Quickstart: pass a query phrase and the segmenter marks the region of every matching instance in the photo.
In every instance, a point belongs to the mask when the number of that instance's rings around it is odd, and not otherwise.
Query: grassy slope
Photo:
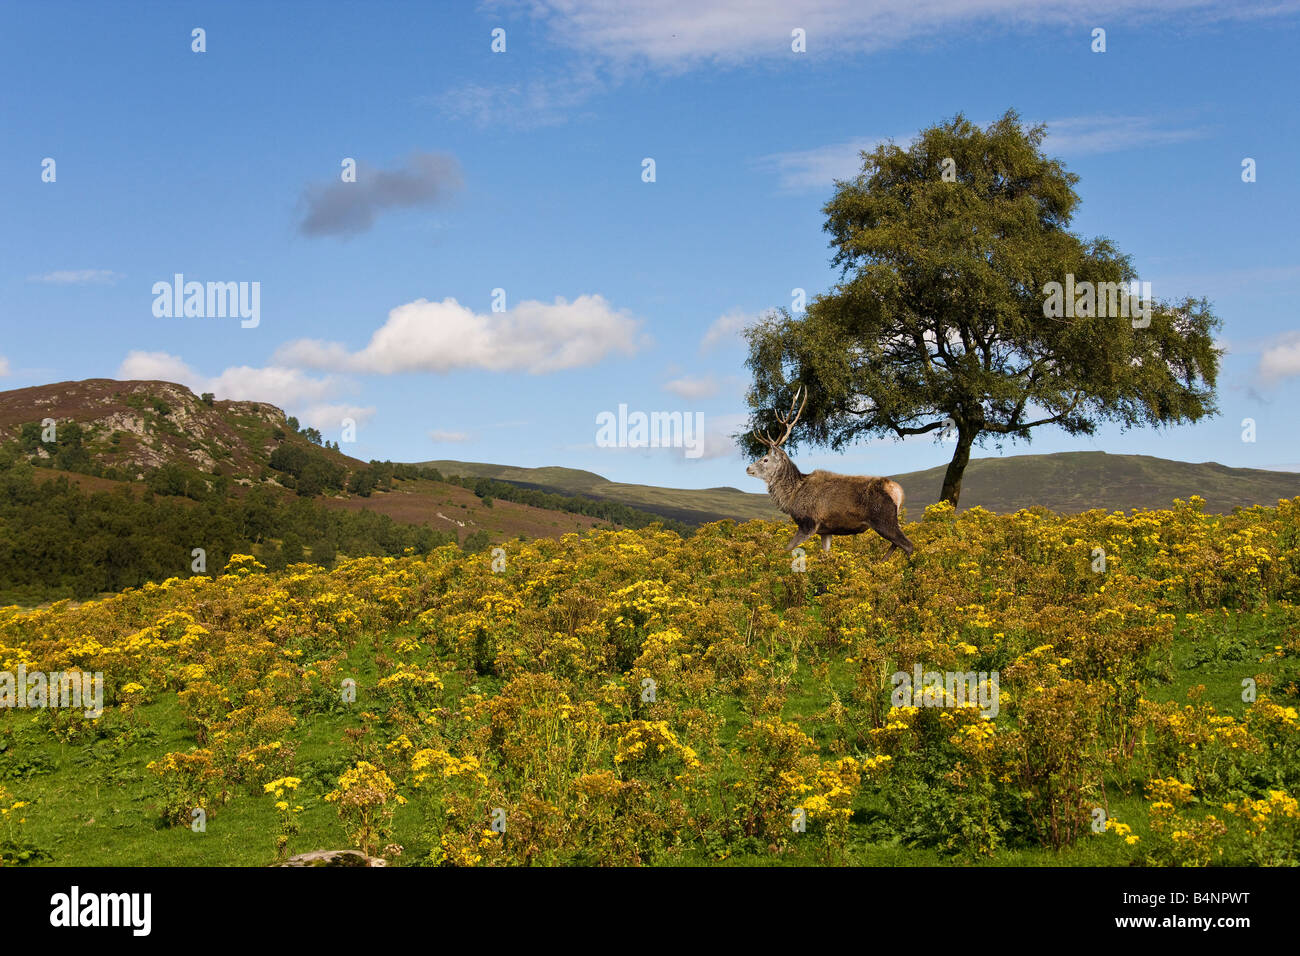
[[[150,760],[194,746],[173,691],[140,710],[143,723],[150,729],[143,739],[120,751],[111,743],[61,745],[48,734],[21,727],[32,718],[25,711],[0,712],[0,780],[35,800],[26,834],[50,854],[42,863],[56,865],[265,865],[273,862],[276,816],[270,796],[241,792],[211,819],[204,833],[160,826],[152,809],[151,775],[143,768]],[[1242,677],[1261,673],[1260,656],[1275,641],[1263,615],[1243,615],[1229,623],[1221,619],[1197,642],[1181,629],[1174,635],[1174,682],[1149,688],[1150,700],[1184,700],[1188,689],[1203,684],[1223,691],[1206,697],[1224,714],[1240,717],[1245,709],[1235,689]],[[296,802],[302,804],[301,832],[292,839],[295,850],[346,846],[346,838],[333,806],[321,799],[345,767],[343,731],[358,724],[353,713],[304,719],[291,737],[299,744],[298,774],[304,781]],[[985,866],[1114,865],[1116,841],[1084,840],[1059,854],[1043,849],[1003,851],[979,862]],[[850,841],[850,864],[899,866],[968,865],[972,860],[899,845],[870,844]],[[825,709],[826,702],[805,668],[782,716],[795,722]],[[1125,794],[1109,779],[1111,816],[1129,822],[1139,836],[1147,837],[1145,803],[1139,793]],[[398,813],[394,838],[412,861],[429,852],[418,815]],[[347,669],[363,688],[378,678],[372,643],[363,639],[352,650]],[[769,856],[729,858],[724,865],[816,865],[819,861],[811,849],[777,860]],[[498,682],[487,677],[466,688],[455,674],[447,674],[449,691],[494,693]],[[844,695],[853,684],[854,669],[840,662],[831,671]],[[721,736],[726,743],[745,720],[737,706]],[[688,865],[719,865],[701,855],[680,861]],[[382,650],[402,631],[376,642]]]
[[[706,489],[674,489],[614,482],[592,472],[559,467],[527,468],[490,464],[444,460],[419,463],[447,474],[489,478],[517,483],[553,492],[614,501],[691,523],[730,518],[742,521],[756,518],[770,520],[782,518],[765,493],[751,494],[727,487]]]
[[[1065,514],[1097,508],[1120,510],[1167,507],[1172,499],[1198,494],[1207,500],[1206,512],[1230,513],[1235,506],[1276,505],[1278,499],[1300,496],[1300,474],[1228,467],[1214,463],[1190,463],[1136,455],[1111,455],[1099,451],[973,459],[964,476],[961,499],[962,508],[978,506],[1004,514],[1037,504]],[[611,482],[591,472],[556,467],[528,468],[445,460],[420,463],[443,472],[517,482],[558,492],[607,499],[686,520],[780,518],[765,494],[750,494],[733,488],[675,489]],[[927,470],[892,476],[904,485],[912,517],[938,500],[946,465]]]
[[[489,508],[472,492],[459,486],[430,480],[399,480],[390,492],[375,491],[371,496],[322,496],[312,499],[313,503],[328,509],[353,511],[368,510],[387,516],[402,524],[426,525],[435,530],[457,532],[459,542],[477,530],[486,530],[493,543],[517,537],[552,537],[597,527],[618,527],[592,517],[498,500]],[[143,482],[117,480],[43,468],[35,470],[35,480],[46,481],[64,478],[87,493],[127,490],[138,496],[146,492]],[[234,485],[229,491],[233,497],[243,497],[250,491],[246,486]],[[296,500],[295,492],[282,491],[284,498]],[[177,496],[172,499],[186,505],[196,503]]]
[[[1207,500],[1206,512],[1230,513],[1234,507],[1275,506],[1278,499],[1300,496],[1300,474],[1252,469],[1230,468],[1213,462],[1191,463],[1140,455],[1113,455],[1102,452],[1073,452],[973,460],[964,475],[961,498],[962,507],[980,506],[1002,514],[1038,504],[1060,513],[1074,513],[1100,507],[1110,511],[1168,507],[1170,500],[1198,494]],[[908,492],[908,502],[915,510],[938,501],[946,466],[900,476]]]
[[[493,544],[522,535],[526,537],[552,537],[571,532],[579,532],[598,526],[611,527],[610,523],[592,517],[560,511],[552,511],[514,502],[495,500],[489,508],[471,491],[456,485],[422,480],[396,480],[391,492],[375,492],[369,497],[326,497],[317,499],[322,506],[334,509],[375,511],[403,524],[424,524],[436,530],[457,532],[460,541],[478,530],[487,531]]]

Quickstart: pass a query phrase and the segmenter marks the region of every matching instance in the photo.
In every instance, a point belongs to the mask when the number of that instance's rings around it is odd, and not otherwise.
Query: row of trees
[[[330,566],[338,555],[399,555],[409,548],[421,553],[456,541],[455,533],[399,523],[370,511],[351,512],[328,509],[304,498],[287,498],[271,489],[257,487],[243,497],[209,498],[196,502],[182,497],[136,494],[126,487],[114,492],[86,493],[63,476],[42,479],[27,461],[0,456],[0,602],[29,604],[66,597],[80,598],[192,573],[195,547],[203,549],[208,573],[219,572],[231,553],[252,553],[273,570],[303,559]]]

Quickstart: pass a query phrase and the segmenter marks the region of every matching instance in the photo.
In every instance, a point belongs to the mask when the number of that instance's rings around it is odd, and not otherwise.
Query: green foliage
[[[375,490],[387,491],[392,489],[394,477],[409,479],[424,477],[417,468],[407,465],[396,465],[388,461],[382,462],[371,460],[367,467],[356,469],[349,478],[347,491],[367,498]]]
[[[146,485],[153,494],[185,497],[195,500],[202,500],[208,495],[208,482],[195,471],[174,463],[166,463],[148,474],[146,478]]]
[[[337,554],[398,556],[410,548],[422,553],[455,540],[453,533],[402,524],[370,511],[348,512],[326,509],[306,499],[287,500],[268,489],[254,489],[245,496],[226,498],[210,494],[197,501],[154,491],[139,497],[127,489],[87,494],[63,476],[41,481],[29,462],[0,458],[0,603],[35,603],[63,598],[83,598],[191,573],[192,548],[204,548],[209,571],[222,567],[231,553],[252,553],[269,558],[268,566],[306,560],[305,549],[310,546],[312,559],[330,565]],[[176,476],[175,470],[160,469],[165,475]]]
[[[490,537],[487,531],[480,529],[467,536],[461,546],[463,551],[467,553],[478,553],[484,551],[490,544]]]
[[[861,439],[887,435],[902,437],[951,428],[958,442],[941,497],[956,504],[971,445],[1030,438],[1031,429],[1054,423],[1071,435],[1092,434],[1103,420],[1127,427],[1192,422],[1215,413],[1214,390],[1220,352],[1212,342],[1218,322],[1207,301],[1154,302],[1149,327],[1135,329],[1129,316],[1046,318],[1044,286],[1073,275],[1076,282],[1125,284],[1136,278],[1130,259],[1105,238],[1087,240],[1067,230],[1079,199],[1073,188],[1079,178],[1040,151],[1046,127],[1023,128],[1012,110],[983,130],[961,116],[923,131],[907,150],[888,143],[865,155],[860,176],[842,183],[823,210],[842,279],[830,292],[814,298],[800,317],[781,309],[749,330],[752,425],[760,430],[775,425],[774,413],[788,406],[797,383],[807,387],[810,403],[790,440],[841,449]],[[761,445],[746,435],[749,451],[761,454]],[[941,175],[951,159],[955,182]]]
[[[55,425],[55,440],[50,442],[42,441],[43,429],[39,423],[29,422],[21,426],[16,446],[24,456],[37,458],[41,464],[47,464],[57,469],[97,474],[97,469],[85,444],[86,434],[81,425],[74,421],[67,421]],[[42,452],[49,457],[47,461],[38,459]]]
[[[313,497],[327,491],[339,491],[345,486],[346,470],[342,464],[332,461],[319,450],[297,444],[282,444],[273,451],[269,461],[270,467],[288,476],[291,480],[281,480],[287,487],[294,487],[302,497]]]

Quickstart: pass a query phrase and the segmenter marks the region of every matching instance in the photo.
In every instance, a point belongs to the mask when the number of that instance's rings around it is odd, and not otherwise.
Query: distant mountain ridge
[[[54,419],[61,427],[76,421],[80,431],[74,451],[114,480],[136,481],[157,468],[179,465],[212,483],[216,478],[240,485],[292,483],[271,459],[278,449],[283,459],[288,448],[302,449],[315,460],[350,477],[368,465],[295,429],[296,422],[273,404],[247,401],[218,401],[171,382],[88,379],[0,392],[0,446],[20,447],[37,459],[48,459],[54,446],[33,439],[44,419]],[[1037,505],[1066,514],[1100,507],[1109,511],[1168,507],[1174,498],[1204,497],[1207,511],[1225,513],[1236,507],[1273,506],[1279,499],[1300,496],[1300,474],[1168,460],[1146,455],[1115,455],[1092,451],[974,459],[965,471],[960,507],[980,506],[1002,514]],[[616,503],[694,525],[725,518],[785,520],[765,493],[728,488],[676,489],[611,481],[593,472],[562,467],[529,468],[477,462],[438,460],[416,463],[412,468],[434,468],[446,475],[492,479],[551,493]],[[926,470],[890,476],[904,484],[908,516],[913,519],[938,499],[946,464]],[[454,490],[428,487],[420,502],[403,495],[400,510],[403,520],[419,520],[427,510],[434,524],[449,524],[435,512]],[[379,511],[398,507],[398,498],[382,494],[353,504]],[[321,500],[344,502],[347,496],[330,494]],[[497,533],[513,531],[509,523]]]
[[[965,471],[959,508],[979,507],[1005,514],[1036,505],[1067,514],[1099,508],[1111,511],[1167,508],[1175,498],[1204,497],[1207,512],[1229,513],[1236,507],[1275,506],[1279,499],[1300,496],[1300,474],[1231,467],[1212,462],[1192,463],[1141,455],[1115,455],[1097,451],[973,459]],[[591,472],[557,467],[530,468],[436,459],[418,464],[449,474],[492,478],[541,489],[611,500],[692,523],[729,518],[745,521],[757,517],[785,520],[765,493],[747,493],[734,488],[672,489],[613,482]],[[915,521],[926,506],[938,502],[947,464],[930,469],[891,476],[905,487],[908,516]]]
[[[653,486],[613,482],[593,472],[559,467],[528,468],[450,460],[419,462],[418,467],[434,468],[444,474],[489,478],[556,493],[577,494],[596,499],[614,501],[692,524],[698,524],[727,518],[743,521],[754,519],[785,520],[765,493],[750,494],[728,487],[705,489],[673,489]]]

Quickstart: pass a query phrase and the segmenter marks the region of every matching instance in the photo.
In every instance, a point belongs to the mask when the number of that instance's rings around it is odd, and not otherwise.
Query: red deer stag
[[[823,550],[829,552],[832,536],[857,534],[871,528],[892,544],[888,553],[900,548],[910,557],[915,545],[902,533],[898,519],[904,496],[902,486],[888,478],[844,475],[818,470],[804,475],[781,449],[806,406],[807,392],[802,389],[796,391],[789,413],[784,416],[776,412],[777,421],[785,428],[782,437],[774,440],[769,434],[754,432],[754,437],[770,449],[763,457],[748,466],[747,474],[762,479],[767,485],[769,494],[779,508],[795,520],[799,532],[787,548],[792,551],[814,535],[821,535]],[[796,412],[794,403],[799,402],[799,391],[804,391],[803,400]]]

